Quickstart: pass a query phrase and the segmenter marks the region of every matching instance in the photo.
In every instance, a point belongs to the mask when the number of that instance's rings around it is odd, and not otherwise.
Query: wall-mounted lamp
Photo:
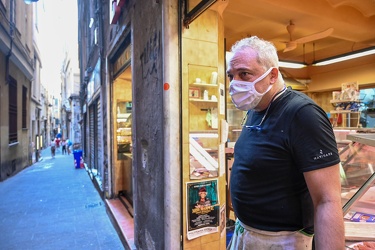
[[[354,52],[347,53],[339,56],[328,58],[323,60],[317,61],[312,64],[314,66],[322,66],[331,64],[343,61],[352,59],[369,55],[374,54],[375,54],[375,47],[371,47],[366,49],[356,51]]]
[[[284,68],[292,68],[297,69],[306,67],[307,65],[303,63],[293,62],[283,61],[279,61],[279,67]]]
[[[94,18],[90,18],[89,28],[91,28],[92,27],[94,22]]]

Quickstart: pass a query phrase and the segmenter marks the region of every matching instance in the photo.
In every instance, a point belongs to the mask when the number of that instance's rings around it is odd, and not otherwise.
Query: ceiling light
[[[286,68],[292,68],[297,69],[301,68],[306,67],[306,64],[302,63],[295,62],[279,61],[279,67]]]
[[[284,68],[292,68],[297,69],[302,68],[307,66],[306,64],[297,62],[285,61],[279,61],[279,67]],[[226,59],[227,67],[229,66],[229,62],[234,53],[227,51],[226,54]]]
[[[313,63],[313,66],[322,66],[339,62],[352,59],[369,55],[374,54],[375,54],[375,47],[371,47],[371,48],[366,49],[341,55],[342,56],[334,57],[330,58],[319,61]]]
[[[27,4],[30,4],[34,2],[38,2],[40,0],[25,0],[23,1]]]

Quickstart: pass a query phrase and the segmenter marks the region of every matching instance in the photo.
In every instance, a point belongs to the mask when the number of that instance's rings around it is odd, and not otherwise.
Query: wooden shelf
[[[333,110],[329,112],[332,114],[350,114],[348,113],[352,114],[356,114],[361,113],[361,111],[357,111],[345,110]]]
[[[336,130],[351,130],[356,131],[360,131],[364,128],[356,127],[338,127],[334,126],[333,129]],[[341,141],[339,142],[344,142],[345,144],[345,141]]]
[[[356,100],[330,100],[330,103],[334,104],[337,103],[351,103],[351,102],[355,103],[359,103],[362,101]]]
[[[209,103],[216,103],[219,101],[215,100],[206,100],[202,99],[190,98],[189,101],[194,102]]]
[[[345,108],[346,111],[351,111],[347,109],[347,108],[354,106],[353,108],[357,108],[358,109],[361,102],[362,101],[356,100],[330,100],[330,102],[334,108],[337,108],[341,106],[341,107]]]
[[[212,129],[214,130],[199,130],[191,131],[188,133],[193,134],[206,134],[204,133],[210,134],[214,134],[216,133],[217,135],[218,131],[217,129]]]
[[[353,127],[354,127],[358,128],[360,124],[360,117],[361,111],[343,110],[333,110],[329,112],[331,114],[333,119],[332,124],[334,128],[339,127],[339,126],[348,128]],[[341,115],[342,122],[339,124],[338,125],[339,117]]]
[[[216,87],[217,89],[218,85],[216,84],[202,83],[194,83],[190,84],[190,85],[198,87]]]

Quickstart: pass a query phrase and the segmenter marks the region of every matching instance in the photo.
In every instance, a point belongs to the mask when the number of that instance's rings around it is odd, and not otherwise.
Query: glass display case
[[[350,142],[340,150],[341,166],[342,201],[345,226],[345,234],[348,246],[352,247],[356,244],[363,244],[363,242],[373,242],[375,239],[375,155],[375,134],[371,133],[357,133],[355,134],[348,134],[347,138]]]
[[[124,157],[124,153],[129,154],[131,153],[132,131],[132,103],[130,102],[118,102],[117,105],[117,129],[116,133],[117,137],[117,145],[118,159],[123,159]]]
[[[119,182],[118,188],[119,192],[119,195],[124,196],[131,207],[133,204],[133,198],[132,165],[133,161],[132,152],[132,101],[127,101],[119,100],[117,101],[116,124],[116,139],[115,148],[117,148],[117,157],[116,166],[117,166],[115,175]]]
[[[234,148],[235,143],[238,139],[241,133],[242,129],[242,124],[244,121],[245,116],[246,118],[246,112],[238,109],[235,107],[231,100],[227,103],[227,119],[229,128],[228,129],[228,148]]]
[[[219,169],[218,160],[218,131],[211,131],[210,133],[204,130],[204,133],[195,132],[191,132],[189,140],[190,160],[190,179],[194,180],[199,179],[209,178],[218,176],[218,167]]]
[[[219,167],[218,161],[219,155],[219,124],[220,118],[219,106],[220,90],[218,80],[218,67],[214,67],[205,65],[189,64],[188,67],[189,94],[189,147],[190,157],[189,161],[190,165],[190,180],[197,180],[218,177],[219,175],[218,171]]]

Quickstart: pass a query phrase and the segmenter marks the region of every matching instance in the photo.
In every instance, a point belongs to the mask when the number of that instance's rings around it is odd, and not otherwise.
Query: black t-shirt
[[[313,227],[313,205],[304,179],[303,172],[331,166],[337,164],[340,160],[332,127],[325,112],[303,93],[288,89],[272,103],[259,131],[244,127],[234,149],[234,162],[231,172],[230,189],[232,202],[235,213],[241,221],[247,225],[261,230],[274,231],[290,231]],[[259,112],[249,111],[246,125],[258,125],[266,111]]]

